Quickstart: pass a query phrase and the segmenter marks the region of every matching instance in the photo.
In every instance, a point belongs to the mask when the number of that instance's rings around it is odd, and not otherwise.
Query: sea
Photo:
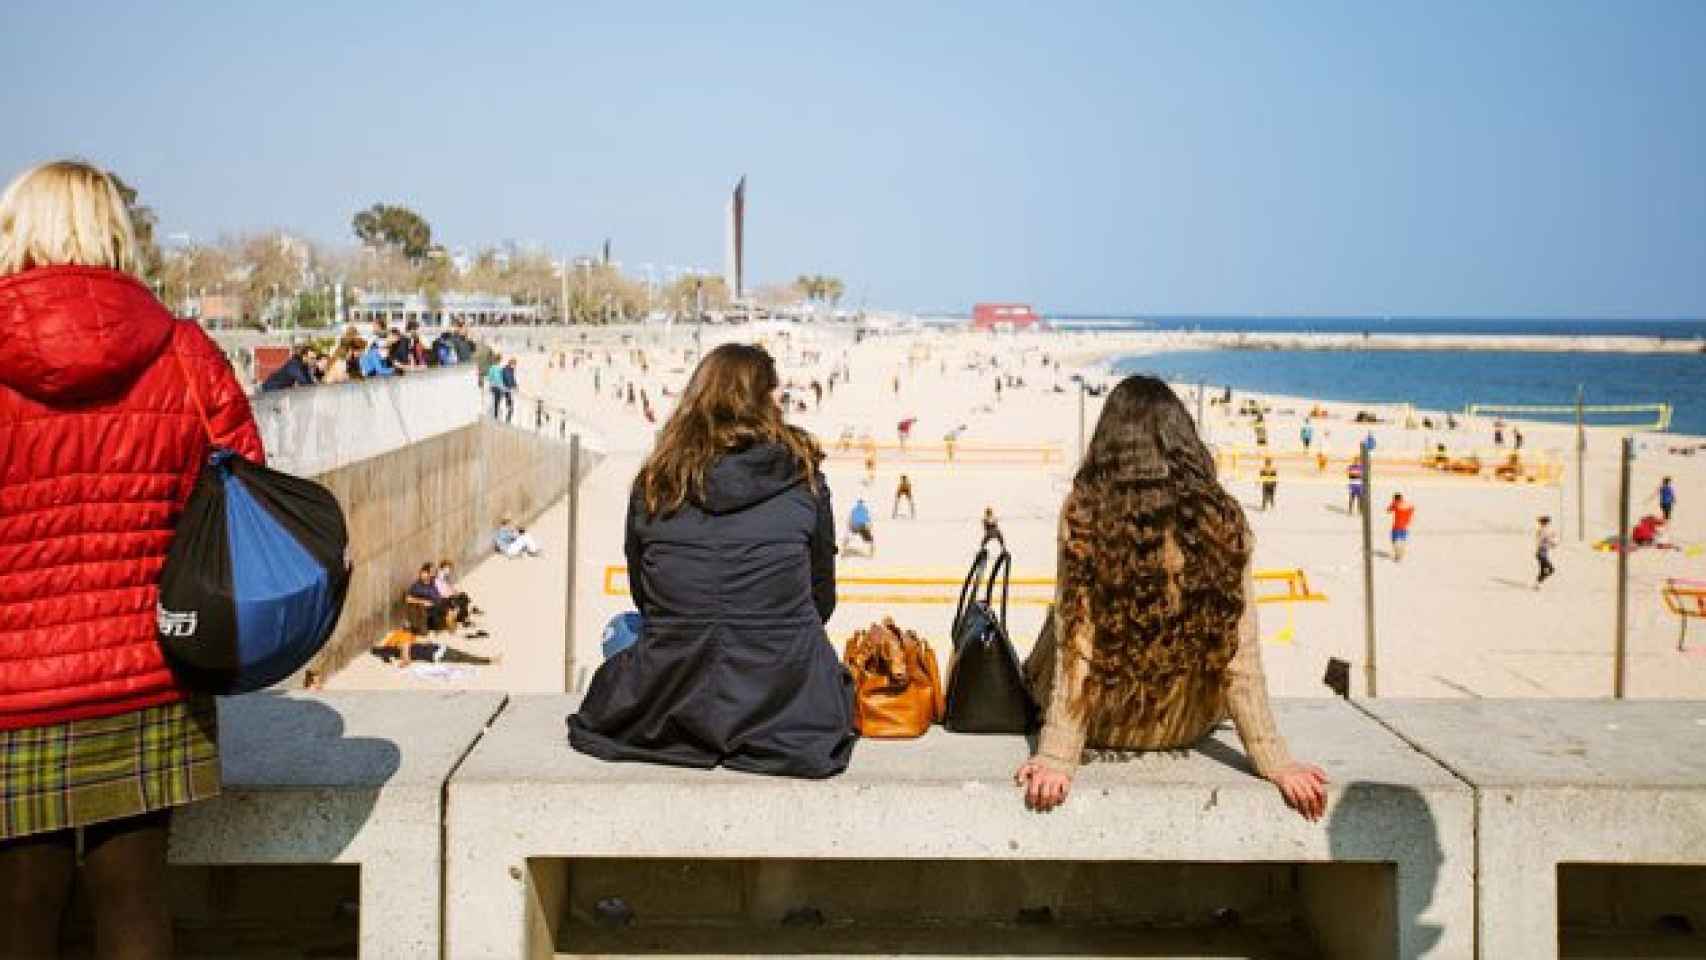
[[[1423,410],[1461,411],[1470,404],[1574,405],[1579,385],[1587,405],[1671,404],[1671,433],[1706,437],[1706,353],[1639,353],[1401,350],[1200,350],[1127,357],[1113,363],[1115,373],[1146,373],[1176,382],[1204,382],[1215,386],[1344,402],[1411,403]],[[1225,332],[1283,332],[1567,336],[1632,336],[1701,341],[1706,346],[1706,320],[1626,321],[1601,320],[1242,317],[1049,318],[1055,329],[1100,330],[1162,329]],[[1603,425],[1651,425],[1652,413],[1591,414],[1588,422]],[[1524,415],[1527,419],[1571,421],[1574,414]]]

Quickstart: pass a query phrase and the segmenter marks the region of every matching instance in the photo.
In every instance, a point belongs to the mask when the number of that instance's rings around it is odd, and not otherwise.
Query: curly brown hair
[[[1062,600],[1068,620],[1086,617],[1095,630],[1089,651],[1063,647],[1086,660],[1086,677],[1072,706],[1090,724],[1143,722],[1159,715],[1182,698],[1194,698],[1220,684],[1237,645],[1237,630],[1245,605],[1243,573],[1252,551],[1252,536],[1241,506],[1217,481],[1213,457],[1198,438],[1192,419],[1169,387],[1155,378],[1135,376],[1123,380],[1109,395],[1064,507],[1066,537],[1061,549]]]
[[[686,501],[703,502],[706,473],[719,457],[762,442],[783,445],[793,456],[808,489],[817,492],[818,464],[825,458],[820,446],[808,432],[784,423],[781,407],[771,398],[780,383],[773,358],[760,346],[730,343],[716,347],[702,359],[682,393],[676,409],[661,430],[655,447],[635,480],[650,518],[673,513]]]

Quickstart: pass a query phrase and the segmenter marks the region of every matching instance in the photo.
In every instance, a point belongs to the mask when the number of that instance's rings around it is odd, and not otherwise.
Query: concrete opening
[[[360,879],[358,865],[268,865],[260,866],[174,866],[168,871],[175,938],[175,955],[184,958],[356,958],[358,951]],[[68,958],[94,957],[89,905],[80,885],[67,918]]]
[[[541,858],[530,860],[529,957],[812,954],[1213,957],[1289,960],[1309,958],[1372,960],[1396,956],[1395,870],[1391,864],[1179,863],[1000,861],[706,860]]]
[[[1657,958],[1706,956],[1706,866],[1565,864],[1557,866],[1559,955],[1574,960],[1636,956]]]

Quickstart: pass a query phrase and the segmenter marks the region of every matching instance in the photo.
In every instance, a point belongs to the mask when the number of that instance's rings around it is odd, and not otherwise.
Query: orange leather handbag
[[[846,646],[844,661],[854,680],[854,719],[862,736],[873,738],[913,738],[923,735],[933,723],[941,721],[945,711],[944,691],[936,657],[928,643],[911,630],[903,631],[887,618],[865,630],[856,631]]]

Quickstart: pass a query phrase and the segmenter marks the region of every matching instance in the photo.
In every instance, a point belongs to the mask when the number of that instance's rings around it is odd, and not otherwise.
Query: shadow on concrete
[[[395,742],[385,738],[347,736],[345,718],[334,704],[321,699],[267,691],[220,700],[220,744],[223,792],[228,796],[309,788],[331,792],[322,805],[337,808],[335,817],[329,808],[317,819],[313,838],[299,862],[327,861],[346,848],[369,818],[379,789],[399,771],[402,753]],[[255,818],[254,828],[264,833],[237,842],[261,843],[263,836],[292,834],[295,828],[289,823],[265,823],[268,814],[280,812],[263,803],[235,804],[245,816]],[[200,807],[191,807],[180,820],[202,812]],[[214,814],[222,803],[214,800],[206,812]]]
[[[1426,956],[1444,933],[1439,925],[1421,919],[1433,899],[1444,857],[1433,816],[1425,797],[1411,786],[1383,782],[1357,781],[1347,784],[1332,801],[1327,827],[1330,850],[1334,861],[1395,861],[1394,846],[1418,844],[1422,854],[1413,864],[1398,863],[1398,873],[1414,872],[1400,876],[1392,900],[1396,908],[1397,956]],[[1392,834],[1391,824],[1403,824],[1402,833]]]
[[[175,810],[170,845],[172,908],[181,956],[355,956],[359,927],[360,874],[355,864],[336,862],[368,825],[381,790],[401,769],[401,750],[390,738],[349,735],[339,701],[267,691],[219,701],[219,735],[223,785],[220,797]]]
[[[1493,577],[1489,579],[1495,583],[1515,589],[1520,589],[1532,592],[1534,585],[1533,581],[1525,581],[1504,577]]]

